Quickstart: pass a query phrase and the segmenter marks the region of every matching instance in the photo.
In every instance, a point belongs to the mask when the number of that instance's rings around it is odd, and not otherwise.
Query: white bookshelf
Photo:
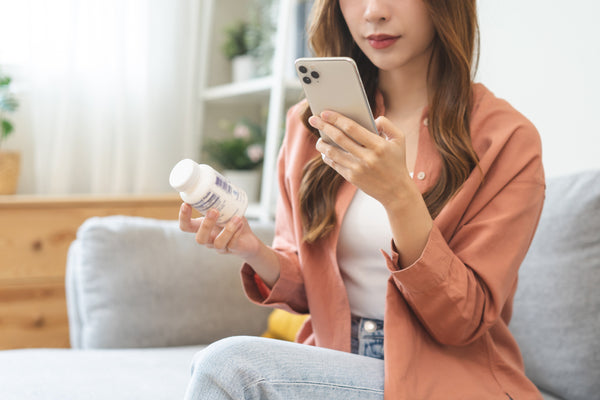
[[[225,26],[248,15],[251,2],[247,0],[202,0],[202,24],[200,41],[199,106],[199,120],[201,143],[204,138],[214,138],[218,131],[218,120],[225,118],[231,120],[243,117],[265,124],[266,128],[265,154],[262,171],[262,180],[259,201],[248,208],[247,217],[267,221],[272,219],[277,190],[276,169],[276,160],[283,134],[285,113],[287,108],[302,98],[301,85],[293,75],[293,56],[290,44],[295,40],[293,31],[296,26],[296,7],[302,0],[275,0],[274,4],[277,8],[273,58],[270,75],[242,82],[230,83],[230,64],[221,53],[222,33]]]
[[[201,101],[217,103],[244,102],[260,101],[268,98],[276,82],[274,81],[273,76],[266,76],[238,83],[232,83],[206,88],[201,95]],[[289,78],[282,82],[286,97],[292,98],[294,96],[298,96],[301,90],[301,86],[298,80]]]

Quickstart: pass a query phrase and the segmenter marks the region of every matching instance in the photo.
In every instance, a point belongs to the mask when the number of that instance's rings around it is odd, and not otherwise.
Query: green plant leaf
[[[5,119],[1,119],[1,138],[4,139],[6,138],[13,132],[14,128],[11,122]]]
[[[230,131],[225,136],[218,139],[206,139],[203,150],[210,159],[224,169],[246,170],[255,169],[263,163],[264,153],[265,131],[263,126],[255,123],[246,118],[241,118],[235,123],[225,120],[219,121],[219,127],[225,132]]]
[[[9,86],[12,80],[10,77],[6,76],[1,76],[0,74],[0,87],[5,87]]]
[[[10,77],[2,74],[0,70],[0,142],[10,136],[14,130],[12,123],[4,117],[3,113],[14,112],[18,108],[19,104],[16,97],[10,91],[9,87],[12,81]]]
[[[213,140],[206,143],[206,151],[210,158],[224,168],[227,169],[246,170],[255,168],[261,164],[262,160],[252,161],[247,154],[247,147],[252,144],[250,141],[238,138],[232,138],[219,141]]]
[[[229,59],[246,54],[250,51],[247,45],[247,39],[248,23],[244,21],[237,21],[237,22],[226,27],[224,32],[225,36],[225,40],[222,46],[222,50],[225,56]]]

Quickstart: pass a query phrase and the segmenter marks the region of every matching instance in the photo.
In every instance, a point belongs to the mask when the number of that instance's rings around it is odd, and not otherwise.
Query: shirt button
[[[370,333],[374,332],[377,328],[376,322],[368,320],[364,322],[364,329],[365,331]]]
[[[426,176],[425,172],[422,171],[417,174],[417,179],[422,180],[424,180]]]

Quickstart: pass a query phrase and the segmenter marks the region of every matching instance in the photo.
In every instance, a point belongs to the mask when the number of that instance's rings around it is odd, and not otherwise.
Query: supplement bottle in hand
[[[242,190],[234,186],[221,174],[206,164],[199,164],[189,159],[185,159],[178,162],[173,168],[170,174],[169,182],[172,187],[179,192],[182,200],[190,205],[204,215],[211,209],[215,209],[219,211],[219,217],[216,223],[223,225],[234,216],[243,216],[248,206],[248,201],[246,193]]]

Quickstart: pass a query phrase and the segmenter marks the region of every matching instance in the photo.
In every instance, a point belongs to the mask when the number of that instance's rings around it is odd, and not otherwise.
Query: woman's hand
[[[338,113],[331,111],[324,111],[320,117],[313,116],[308,120],[312,126],[323,131],[339,148],[319,138],[316,146],[317,150],[322,153],[324,161],[347,180],[375,199],[382,203],[384,207],[399,200],[411,181],[406,163],[406,155],[405,136],[386,117],[380,117],[375,121],[378,131],[383,134],[379,136],[367,130],[352,120]]]
[[[192,219],[192,208],[188,203],[183,203],[180,209],[179,216],[179,221],[180,229],[185,232],[195,233],[196,242],[208,248],[213,248],[218,252],[222,254],[235,254],[245,259],[251,257],[257,252],[261,242],[252,231],[246,219],[246,218],[236,216],[232,218],[223,226],[217,225],[217,220],[220,213],[216,210],[212,209],[203,217]]]
[[[219,214],[217,210],[211,209],[204,217],[192,218],[192,208],[189,204],[183,203],[180,209],[179,216],[180,229],[185,232],[195,233],[196,242],[208,248],[213,248],[221,254],[233,254],[241,257],[250,265],[268,286],[272,287],[279,277],[280,271],[279,259],[274,250],[264,244],[254,233],[250,227],[246,218],[242,217],[234,217],[223,226],[216,224]]]
[[[315,147],[322,153],[324,161],[346,179],[364,192],[380,202],[386,210],[395,245],[399,254],[399,267],[404,268],[409,266],[419,258],[427,242],[433,223],[427,207],[420,192],[410,177],[406,163],[406,153],[405,136],[385,117],[378,117],[375,124],[382,136],[373,134],[352,120],[334,112],[326,111],[319,117],[312,116],[309,120],[312,126],[323,131],[339,148],[320,139]]]

